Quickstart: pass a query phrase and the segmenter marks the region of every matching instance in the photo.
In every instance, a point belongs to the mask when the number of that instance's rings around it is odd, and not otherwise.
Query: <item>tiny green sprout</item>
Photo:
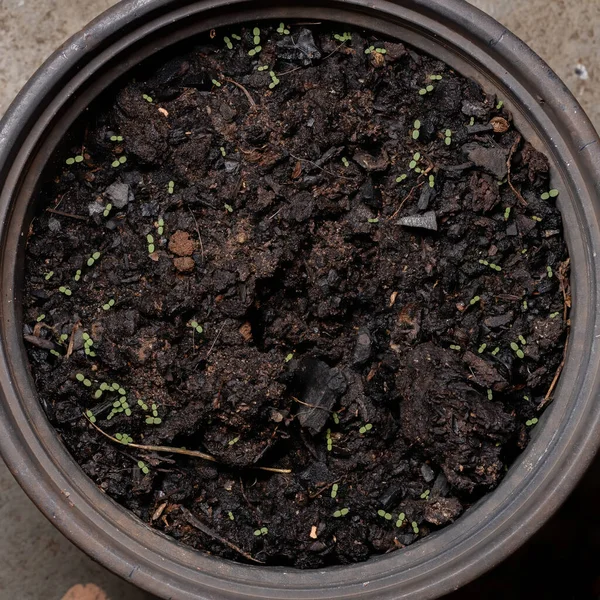
[[[147,246],[148,254],[151,254],[155,252],[154,238],[152,234],[147,234],[146,238],[147,242]]]
[[[111,309],[114,305],[115,304],[115,300],[114,299],[110,299],[109,301],[102,306],[103,310],[107,311]]]
[[[383,48],[377,48],[376,47],[375,52],[383,55],[387,54],[387,50]]]
[[[232,213],[233,211],[233,207],[230,205],[226,203],[223,205],[227,212]]]
[[[332,415],[332,418],[335,424],[337,425],[341,422],[340,421],[338,413],[334,412]]]
[[[148,103],[152,103],[153,102],[153,98],[150,96],[146,94],[143,94],[142,98],[148,102]]]
[[[229,446],[233,446],[234,445],[240,440],[240,436],[236,436],[236,437],[229,441],[228,444]]]
[[[75,274],[74,279],[77,283],[81,278],[82,273],[81,270],[77,270]]]
[[[113,204],[110,203],[106,204],[103,214],[104,217],[108,217],[112,209],[112,205]]]
[[[495,356],[499,353],[500,349],[501,348],[497,347],[490,353],[494,356]]]
[[[111,387],[112,387],[113,390],[119,390],[121,387],[119,383],[113,382]]]
[[[412,160],[409,164],[409,169],[413,169],[417,166],[417,162],[414,160]]]
[[[339,518],[345,516],[349,513],[349,508],[343,508],[338,510],[337,510],[333,513],[333,517],[335,518]]]
[[[168,182],[167,190],[168,194],[173,194],[175,185],[174,180],[173,182],[172,180]]]
[[[371,423],[368,423],[361,427],[360,426],[359,433],[363,435],[372,430],[373,426]]]
[[[239,41],[241,41],[242,37],[237,34],[231,34],[231,37],[236,40]]]
[[[435,179],[434,175],[429,175],[429,180],[428,178],[430,188],[434,188],[435,186]]]
[[[384,510],[381,509],[377,511],[378,516],[379,516],[387,520],[392,520],[392,515]]]
[[[399,183],[400,183],[406,179],[407,179],[408,175],[407,174],[403,174],[396,178],[396,182]]]
[[[484,352],[487,347],[487,345],[488,344],[484,343],[483,344],[482,343],[478,349],[478,353],[480,354]]]
[[[420,498],[423,499],[428,500],[430,495],[430,491],[431,490],[427,489],[420,495]]]
[[[499,266],[493,263],[490,263],[490,268],[497,271],[498,272],[502,271],[502,268]]]
[[[521,251],[521,254],[526,254],[528,250],[527,248],[523,248]]]
[[[257,27],[256,26],[253,30],[253,35],[255,36],[259,36],[260,34],[260,29]]]
[[[555,318],[559,316],[560,314],[560,312],[555,312],[550,314],[550,318],[554,319]]]
[[[398,528],[402,527],[406,517],[405,513],[400,513],[397,518],[396,525]]]
[[[501,99],[497,104],[496,107],[497,110],[499,110],[503,107],[504,103]]]
[[[541,222],[542,220],[543,219],[538,216],[535,216],[535,215],[531,217],[532,219],[533,220],[537,222]]]
[[[413,530],[414,533],[417,534],[419,533],[419,528],[417,522],[413,521],[412,523],[411,521],[411,526]]]
[[[279,86],[280,81],[277,77],[274,71],[270,71],[269,75],[270,75],[272,81],[269,85],[269,89],[274,89],[278,84]]]
[[[288,353],[285,358],[284,361],[286,363],[290,362],[293,359],[294,355],[293,353]]]
[[[234,515],[232,511],[228,511],[228,516],[231,521],[234,521],[235,519]]]
[[[226,150],[222,145],[220,148],[220,151],[223,157],[227,156],[226,155]]]
[[[350,164],[347,158],[346,157],[342,157],[341,161],[346,168],[349,167]]]
[[[519,350],[519,346],[515,342],[511,342],[510,346],[513,351],[515,351],[515,352]]]
[[[121,136],[113,135],[112,137],[111,135],[110,141],[115,142],[121,142],[124,140],[123,136]]]
[[[420,88],[418,92],[419,95],[423,96],[427,94],[427,90],[424,88]]]
[[[263,536],[268,534],[268,528],[266,527],[261,527],[261,528],[254,531],[254,536],[259,537],[259,536]]]
[[[450,144],[451,146],[452,138],[452,132],[450,129],[446,129],[445,132],[445,145],[449,146]]]
[[[530,397],[528,395],[524,395],[523,398],[524,400],[528,402],[530,401]]]
[[[343,43],[347,41],[351,41],[352,37],[350,33],[348,32],[344,32],[343,35],[337,34],[334,35],[334,39],[335,39],[340,42]]]
[[[331,490],[331,498],[334,499],[336,498],[339,487],[337,483],[334,483]]]
[[[120,158],[112,162],[111,165],[114,168],[116,168],[123,164],[125,164],[127,161],[127,157],[123,156],[120,157]]]
[[[432,85],[427,85],[426,88],[425,87],[427,93],[431,93],[434,89],[434,86]]]
[[[97,419],[91,410],[86,410],[86,416],[91,423],[95,423]]]
[[[103,391],[102,389],[98,389],[94,394],[94,398],[97,399],[98,399],[103,395]]]
[[[527,421],[525,422],[526,426],[530,427],[538,423],[539,422],[538,418],[534,418]]]
[[[290,30],[286,28],[285,24],[282,21],[277,29],[277,32],[283,35],[288,35],[290,34]]]
[[[248,54],[250,57],[254,56],[262,51],[262,46],[259,45],[249,51]]]
[[[69,336],[66,334],[61,334],[59,338],[59,340],[62,344],[63,343],[67,340]]]
[[[481,299],[480,296],[474,296],[470,301],[470,305],[474,305],[479,302],[480,302]]]
[[[38,323],[44,320],[45,318],[45,314],[42,314],[38,316],[36,320]]]
[[[376,224],[379,223],[379,219],[377,218],[369,218],[368,221],[368,223],[372,224]]]
[[[419,119],[415,120],[413,125],[415,130],[416,128],[418,131],[421,127],[421,123]]]
[[[68,287],[64,286],[60,286],[59,288],[59,292],[67,296],[71,296],[72,294],[72,292]]]
[[[326,437],[327,449],[330,453],[332,451],[333,443],[333,441],[331,437],[331,430],[327,428]]]
[[[269,66],[267,65],[261,65],[263,66],[258,66],[257,69],[260,72],[265,71],[269,69]]]
[[[415,129],[412,133],[412,139],[417,141],[420,135],[420,134],[419,130]]]
[[[228,36],[225,36],[223,39],[228,49],[231,50],[233,49],[233,44]]]
[[[509,219],[511,210],[511,207],[506,207],[504,214],[504,220],[506,221]]]
[[[548,265],[546,268],[548,278],[552,278],[553,276],[553,272],[552,267]]]
[[[143,400],[139,399],[137,403],[143,409],[141,410],[148,411],[149,409],[148,405],[143,401]]]
[[[142,471],[142,473],[146,475],[149,474],[149,468],[143,461],[139,461],[137,464],[138,468]]]
[[[481,264],[485,266],[489,266],[489,262],[487,260],[483,259],[479,259],[479,264]]]
[[[528,303],[526,299],[524,301],[523,299],[522,307],[523,305],[523,310],[528,310]]]
[[[487,393],[488,400],[492,400],[493,398],[493,393],[491,389],[489,389],[488,388]]]
[[[77,381],[82,382],[84,381],[85,377],[83,374],[79,373],[75,375],[75,377]]]
[[[475,118],[473,116],[470,118],[469,125],[472,126],[473,126],[475,122]]]
[[[523,346],[527,344],[527,342],[525,338],[521,335],[519,335],[518,338],[521,343]]]
[[[150,417],[146,417],[146,421],[145,419],[146,424],[151,425],[160,425],[162,421],[161,418],[148,416]]]
[[[375,51],[375,46],[371,45],[365,49],[365,54],[368,55]]]
[[[69,158],[66,160],[66,164],[70,166],[76,163],[80,163],[83,162],[84,158],[82,155],[77,155],[77,156]]]
[[[429,79],[432,81],[437,81],[442,80],[442,76],[438,74],[433,74],[429,76]]]
[[[449,346],[451,350],[459,351],[461,350],[461,346],[460,345],[452,344]]]
[[[159,218],[157,222],[157,231],[158,235],[162,236],[164,233],[164,220],[161,218]]]
[[[221,87],[222,85],[218,80],[214,79],[212,79],[212,82],[215,87]]]
[[[46,276],[44,277],[46,281],[49,281],[52,277],[54,275],[54,271],[50,271],[44,275]]]
[[[194,329],[197,333],[202,334],[204,330],[203,331],[203,327],[195,320],[192,320],[189,324],[190,327]]]
[[[88,267],[92,267],[96,261],[100,258],[101,254],[100,252],[94,252],[91,256],[87,261],[87,265]]]

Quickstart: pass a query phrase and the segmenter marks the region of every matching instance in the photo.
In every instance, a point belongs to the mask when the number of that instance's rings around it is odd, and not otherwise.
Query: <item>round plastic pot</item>
[[[461,0],[339,0],[335,1],[161,0],[123,0],[63,46],[28,83],[0,123],[0,389],[0,451],[14,475],[42,512],[76,545],[117,574],[162,597],[179,600],[284,599],[429,599],[448,593],[483,573],[515,550],[551,516],[579,480],[600,445],[599,364],[599,299],[597,254],[600,250],[599,203],[600,144],[592,125],[560,80],[530,49],[499,24]],[[192,550],[156,532],[108,498],[88,479],[62,444],[43,412],[36,394],[22,340],[21,297],[25,243],[34,208],[32,202],[45,166],[70,125],[89,103],[121,75],[155,52],[210,29],[246,22],[257,24],[266,19],[336,22],[369,29],[410,44],[441,59],[504,100],[523,135],[550,158],[554,186],[560,190],[560,203],[571,260],[574,309],[567,357],[553,402],[534,430],[530,444],[509,471],[500,486],[450,526],[405,549],[355,565],[307,571],[236,564]]]

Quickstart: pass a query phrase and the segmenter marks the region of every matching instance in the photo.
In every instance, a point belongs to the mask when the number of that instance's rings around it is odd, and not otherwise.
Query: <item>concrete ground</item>
[[[71,544],[46,521],[17,485],[0,460],[0,521],[3,531],[0,541],[0,600],[105,600],[149,600],[150,596],[133,588],[94,563]],[[582,104],[600,131],[600,3],[596,0],[471,0],[473,4],[492,15],[520,37],[542,56],[567,84]],[[46,57],[65,39],[102,11],[115,4],[115,0],[96,0],[89,2],[74,0],[0,0],[0,117],[17,92]],[[494,577],[494,573],[452,599],[479,597],[478,586],[484,585],[488,595]],[[577,65],[585,67],[587,79],[576,73]],[[509,595],[497,597],[526,597],[512,591]],[[96,584],[92,586],[72,588],[78,584]],[[506,577],[498,573],[496,578],[506,582]],[[546,598],[567,598],[545,594]],[[584,597],[572,595],[575,600]]]

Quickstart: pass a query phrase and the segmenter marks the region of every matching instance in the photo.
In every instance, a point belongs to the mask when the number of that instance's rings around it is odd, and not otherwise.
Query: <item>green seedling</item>
[[[145,475],[149,474],[150,471],[148,466],[142,461],[139,461],[137,464],[138,467],[142,472]]]
[[[517,343],[513,342],[511,342],[510,346],[513,351],[514,351],[518,358],[522,359],[525,357],[524,353]]]
[[[550,189],[549,191],[544,193],[541,195],[541,199],[546,200],[550,198],[556,198],[559,194],[559,190],[555,189]]]
[[[158,417],[154,417],[148,416],[150,417],[146,417],[145,423],[148,425],[159,425],[162,423],[162,419]]]
[[[49,281],[52,277],[54,275],[54,271],[49,271],[49,272],[45,274],[44,279],[47,281]]]
[[[430,84],[423,88],[419,89],[418,94],[422,96],[423,96],[434,91],[434,86]]]
[[[82,272],[81,270],[77,270],[74,277],[74,279],[77,283],[81,278]]]
[[[76,155],[75,157],[71,157],[67,159],[65,161],[68,166],[70,166],[74,164],[83,162],[84,158],[82,155]]]
[[[240,436],[236,436],[236,437],[229,441],[228,444],[229,446],[233,446],[234,445],[240,440]]]
[[[537,222],[541,222],[542,220],[542,218],[538,216],[535,216],[535,215],[531,217],[532,219],[533,220]]]
[[[269,75],[270,75],[272,81],[269,85],[269,89],[274,89],[280,82],[276,75],[273,71],[270,71]]]
[[[226,155],[226,150],[222,145],[220,148],[220,151],[223,157],[227,156]]]
[[[91,410],[86,410],[86,416],[91,423],[95,423],[97,420],[95,416]]]
[[[233,44],[228,36],[225,36],[223,39],[228,49],[231,50],[233,49]]]
[[[411,524],[411,528],[412,527],[414,533],[417,534],[419,533],[419,529],[418,525],[414,520]]]
[[[159,218],[156,224],[157,230],[158,235],[161,236],[164,234],[164,220],[161,218]]]
[[[527,300],[523,300],[522,307],[523,305],[523,310],[528,310],[528,304]]]
[[[387,520],[392,520],[392,515],[384,510],[382,509],[381,509],[377,511],[378,516],[379,516]]]
[[[285,363],[287,363],[291,361],[294,357],[294,354],[292,353],[288,353],[290,354],[287,354],[284,360]]]
[[[150,410],[148,406],[143,400],[139,399],[137,403],[142,409],[142,410],[146,411]]]
[[[254,531],[254,536],[259,537],[259,536],[263,536],[268,534],[268,528],[266,527],[261,527],[261,528]]]
[[[57,357],[61,357],[62,355],[57,351],[51,348],[50,353],[51,354]]]
[[[233,213],[233,209],[234,210],[232,206],[226,203],[224,205],[225,210],[229,213]]]
[[[363,435],[372,430],[373,426],[371,423],[367,423],[369,424],[366,424],[359,429],[359,433]]]
[[[191,320],[193,321],[189,322],[188,326],[194,329],[197,333],[202,334],[204,330],[203,331],[203,327],[195,320]]]
[[[470,126],[473,126],[475,122],[475,118],[473,117],[471,117],[469,123]]]
[[[377,218],[369,218],[368,221],[368,223],[372,224],[376,224],[379,223],[379,219]]]
[[[130,444],[128,443],[133,443],[133,440],[128,434],[116,433],[114,437],[120,442],[125,445]]]
[[[114,299],[110,299],[109,301],[102,306],[103,310],[107,311],[111,309],[115,304],[115,300]]]
[[[38,322],[38,323],[44,320],[45,318],[45,314],[42,314],[37,317],[36,322]]]
[[[169,181],[168,184],[167,190],[168,194],[173,194],[175,185],[174,181]]]
[[[63,343],[70,337],[66,334],[61,334],[59,338],[60,343]]]
[[[419,119],[415,120],[413,126],[414,126],[414,130],[412,132],[412,138],[416,141],[419,137],[420,133],[419,131],[421,127],[421,123]]]
[[[519,335],[518,338],[520,342],[523,346],[527,344],[527,342],[525,338],[521,335]]]
[[[451,350],[460,351],[461,349],[461,347],[462,346],[453,344],[449,346]]]
[[[429,180],[428,178],[430,188],[434,188],[435,186],[435,179],[434,175],[429,175]]]
[[[396,182],[399,183],[403,182],[409,176],[406,174],[402,174],[396,178]]]
[[[326,437],[327,451],[331,452],[333,447],[333,441],[331,435],[331,430],[327,428]]]
[[[478,353],[480,354],[484,352],[487,347],[487,345],[488,344],[484,343],[478,348]]]
[[[235,518],[232,512],[233,511],[228,511],[228,513],[227,513],[230,520],[233,521],[235,520]]]
[[[111,165],[114,168],[116,168],[126,163],[127,162],[127,158],[126,156],[122,156],[112,162]]]
[[[68,287],[64,286],[60,286],[58,290],[61,293],[67,296],[71,296],[72,294],[72,292]]]
[[[91,357],[95,357],[96,353],[92,351],[93,344],[93,340],[92,339],[87,332],[82,333],[82,337],[84,341],[84,348],[85,354]]]
[[[267,65],[263,65],[261,66],[257,66],[257,70],[260,72],[261,72],[265,71],[269,69],[269,66]]]
[[[427,489],[420,495],[420,498],[423,499],[428,500],[430,495],[430,491],[431,490]]]
[[[277,31],[278,33],[284,35],[288,35],[290,34],[290,30],[286,28],[285,24],[282,21],[277,29]]]
[[[343,156],[341,160],[344,166],[344,167],[348,168],[350,164],[347,158]]]
[[[419,159],[420,161],[421,156],[420,152],[416,152],[413,156],[413,157],[409,164],[409,169],[414,170],[412,169],[416,169]]]
[[[241,41],[242,37],[237,34],[231,34],[231,37],[237,41]]]
[[[552,278],[553,276],[553,272],[552,267],[548,265],[546,268],[548,278]]]
[[[153,102],[153,98],[150,96],[146,94],[143,94],[142,98],[148,102],[148,103],[152,103]]]
[[[497,103],[496,108],[498,110],[499,110],[504,106],[504,102],[501,100]]]
[[[261,52],[262,50],[262,46],[259,45],[249,51],[248,54],[248,55],[252,57]]]
[[[444,141],[447,146],[451,145],[452,141],[452,132],[450,129],[446,129],[444,133],[445,137]]]
[[[81,383],[86,387],[91,387],[92,383],[92,382],[81,373],[77,373],[75,377],[77,381]]]
[[[334,499],[337,497],[338,489],[339,489],[339,485],[336,483],[337,484],[333,484],[331,491],[331,498]]]
[[[148,254],[153,254],[155,251],[154,238],[152,234],[147,234],[146,238],[147,244],[147,248]]]
[[[487,393],[488,399],[489,400],[491,401],[493,398],[493,391],[491,389],[487,389]]]
[[[248,56],[254,56],[262,51],[261,41],[260,34],[260,30],[257,26],[253,30],[253,42],[255,47],[248,52]]]
[[[338,413],[334,412],[333,414],[332,412],[332,418],[335,424],[337,425],[341,422],[340,421]]]
[[[346,516],[349,512],[349,508],[346,507],[335,511],[333,514],[334,519],[335,518],[338,518]]]
[[[539,422],[538,418],[534,418],[527,421],[525,422],[526,426],[530,427],[538,423]]]
[[[102,389],[98,389],[94,394],[94,398],[97,399],[101,398],[103,394],[103,390]]]
[[[218,80],[214,79],[212,79],[212,82],[215,87],[220,88],[222,85]]]
[[[88,267],[92,267],[95,263],[101,256],[101,252],[95,251],[87,261],[87,265]]]
[[[351,41],[352,37],[350,33],[345,31],[342,35],[338,34],[334,34],[334,39],[342,43],[349,41]]]
[[[490,353],[494,356],[495,356],[499,353],[500,349],[501,348],[497,347]]]
[[[554,319],[555,318],[559,316],[560,314],[560,312],[556,311],[558,312],[555,312],[550,314],[550,318]]]
[[[506,207],[504,214],[504,220],[506,221],[508,220],[510,216],[511,209],[510,207]]]
[[[396,524],[395,524],[398,528],[402,527],[406,518],[406,517],[405,513],[400,513],[397,518]]]
[[[110,141],[115,142],[120,142],[124,141],[124,140],[123,136],[120,136],[114,135],[110,137]]]
[[[429,79],[432,81],[437,81],[442,80],[442,75],[437,74],[433,74],[429,76]]]
[[[109,204],[106,204],[103,214],[104,217],[108,217],[113,207],[111,203],[107,203]]]
[[[476,304],[476,303],[480,302],[481,298],[479,296],[475,296],[470,300],[470,304],[471,306]]]

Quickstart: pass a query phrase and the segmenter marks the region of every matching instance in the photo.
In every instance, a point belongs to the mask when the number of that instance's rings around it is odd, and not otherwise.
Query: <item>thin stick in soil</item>
[[[568,348],[569,338],[569,327],[567,330],[567,336],[566,340],[562,359],[559,365],[552,382],[542,402],[538,406],[536,410],[540,411],[547,405],[550,400],[558,381],[563,369],[566,359],[567,352]]]
[[[180,509],[186,520],[189,524],[203,533],[227,546],[248,560],[258,564],[264,564],[263,562],[255,558],[228,540],[222,537],[208,527],[198,519],[189,511],[181,505]]]
[[[47,208],[46,211],[57,215],[66,217],[78,220],[86,221],[87,219],[86,217],[65,212],[50,208]]]
[[[104,431],[94,423],[90,421],[86,414],[82,414],[97,431],[110,440],[117,444],[123,445],[145,451],[163,453],[171,453],[189,456],[220,464],[218,460],[212,456],[203,452],[164,446],[144,445],[133,443],[124,444],[109,434]],[[252,468],[273,473],[284,474],[288,474],[292,472],[290,469],[283,469],[257,466]]]
[[[246,96],[253,110],[257,108],[257,104],[256,103],[247,89],[242,85],[233,80],[228,78],[224,78],[224,80],[238,87]]]
[[[519,201],[524,206],[528,206],[528,204],[518,190],[513,186],[511,179],[511,168],[512,158],[515,151],[522,139],[520,135],[518,135],[517,138],[511,148],[507,161],[507,181],[511,189]]]
[[[395,218],[398,214],[407,200],[411,198],[413,194],[416,189],[420,189],[424,184],[424,182],[420,184],[415,186],[414,186],[401,202],[398,208],[387,220],[391,220]]]

